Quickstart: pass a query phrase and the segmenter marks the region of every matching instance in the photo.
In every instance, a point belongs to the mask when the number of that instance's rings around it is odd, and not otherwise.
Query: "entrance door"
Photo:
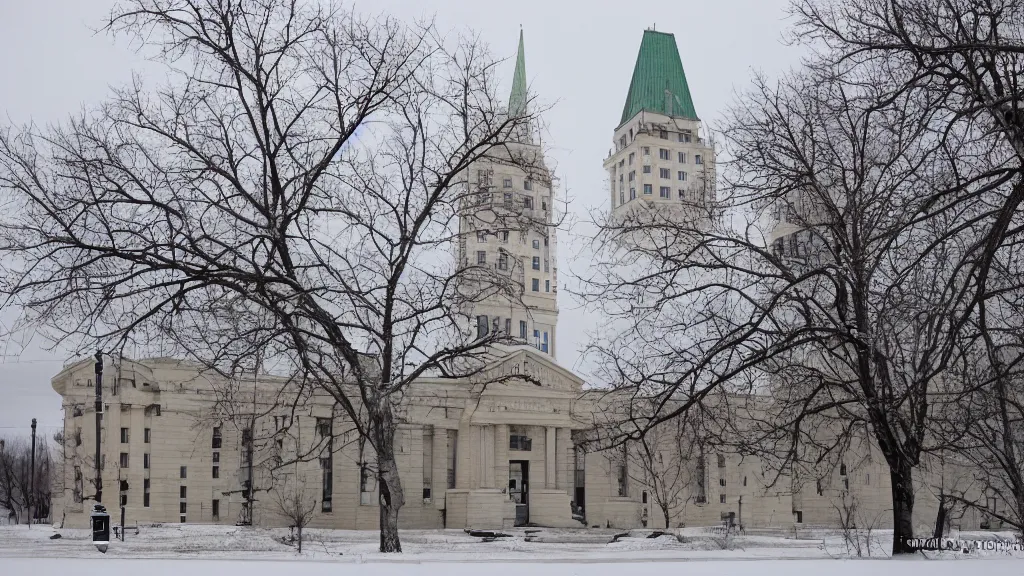
[[[521,526],[526,525],[529,521],[529,461],[521,460],[509,461],[509,491],[510,497],[516,504],[516,511],[515,526]]]

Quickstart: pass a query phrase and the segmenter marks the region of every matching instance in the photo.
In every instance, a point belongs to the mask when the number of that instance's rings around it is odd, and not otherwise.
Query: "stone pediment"
[[[505,346],[495,346],[492,351],[495,357],[474,380],[484,383],[530,389],[534,388],[578,393],[582,390],[583,380],[573,373],[559,365],[548,355],[528,346],[509,347]]]

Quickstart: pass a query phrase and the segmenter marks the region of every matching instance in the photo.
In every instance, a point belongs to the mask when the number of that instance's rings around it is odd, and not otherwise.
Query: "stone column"
[[[571,431],[567,428],[558,428],[555,435],[556,443],[556,452],[555,456],[556,470],[556,484],[558,489],[563,490],[571,496],[573,495],[573,475],[572,471],[573,461],[573,448],[571,438]]]
[[[556,487],[556,427],[546,427],[545,452],[545,488],[551,489]]]
[[[457,440],[456,469],[456,488],[462,489],[466,489],[470,488],[471,478],[471,462],[470,453],[473,448],[471,433],[471,427],[467,421],[459,424]]]
[[[495,488],[508,488],[509,468],[508,446],[509,438],[508,424],[499,424],[494,426],[494,441],[493,450],[495,461]]]

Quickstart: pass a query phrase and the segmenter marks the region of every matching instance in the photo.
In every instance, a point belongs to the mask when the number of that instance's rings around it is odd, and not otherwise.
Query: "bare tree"
[[[314,492],[309,491],[304,477],[299,479],[299,472],[287,475],[281,483],[282,485],[273,489],[274,501],[274,511],[289,522],[289,526],[296,531],[297,541],[297,552],[302,553],[303,535],[303,529],[310,523],[317,509],[317,502]]]
[[[26,321],[79,348],[119,349],[127,342],[189,355],[228,374],[274,367],[331,396],[376,455],[382,552],[401,551],[397,516],[405,500],[395,460],[396,405],[409,384],[421,376],[462,377],[480,371],[487,346],[509,338],[499,333],[478,338],[468,328],[467,307],[495,293],[518,299],[523,287],[507,274],[451,257],[460,234],[457,222],[466,198],[480,193],[467,179],[473,163],[496,156],[529,170],[536,157],[513,150],[518,135],[532,124],[527,105],[510,116],[496,96],[495,62],[476,38],[443,39],[430,23],[408,26],[389,18],[366,19],[330,4],[276,0],[230,3],[199,3],[183,0],[125,0],[112,12],[107,30],[133,40],[168,67],[170,82],[155,87],[138,78],[103,104],[52,130],[6,128],[0,134],[0,183],[6,208],[2,224],[3,292],[24,309]]]
[[[10,519],[17,523],[27,519],[30,513],[36,518],[48,518],[50,514],[52,477],[51,451],[46,440],[36,443],[35,463],[36,467],[34,476],[31,469],[32,457],[31,443],[27,439],[19,437],[0,439],[0,508],[6,510]]]
[[[785,78],[775,87],[762,79],[734,105],[723,134],[730,156],[715,207],[693,219],[649,216],[630,231],[651,229],[650,242],[616,243],[629,223],[607,222],[601,230],[605,249],[582,297],[608,315],[609,323],[590,349],[604,379],[656,403],[646,425],[629,432],[634,437],[707,401],[714,390],[771,397],[749,415],[747,449],[777,466],[778,478],[802,462],[818,462],[845,449],[856,435],[870,435],[889,464],[893,503],[894,553],[906,552],[905,539],[912,536],[913,472],[923,454],[938,447],[928,432],[930,396],[953,354],[958,325],[969,315],[969,248],[982,243],[983,233],[1000,214],[986,202],[1004,193],[1010,178],[997,167],[1005,158],[991,141],[971,131],[935,132],[940,113],[923,94],[877,89],[870,70],[848,77],[822,65]]]

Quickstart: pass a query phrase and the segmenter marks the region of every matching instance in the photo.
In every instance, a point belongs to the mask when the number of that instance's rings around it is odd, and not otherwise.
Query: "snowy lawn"
[[[646,576],[724,576],[736,574],[755,574],[767,576],[851,576],[869,573],[873,576],[963,576],[984,571],[989,575],[1020,574],[1024,561],[1007,558],[989,558],[971,562],[961,561],[939,562],[919,558],[910,560],[782,560],[756,563],[732,560],[683,562],[677,561],[641,563],[518,563],[490,564],[486,566],[486,576],[620,576],[624,574],[642,574]],[[293,562],[281,561],[152,559],[148,560],[112,559],[1,558],[0,573],[15,575],[48,576],[65,576],[72,574],[114,576],[182,576],[225,576],[237,574],[247,576],[277,576],[293,573],[297,565]],[[309,561],[301,564],[301,576],[339,575],[352,576],[479,576],[485,572],[478,563],[377,563],[340,565],[330,562]]]
[[[924,553],[908,559],[886,560],[892,532],[876,531],[871,535],[871,559],[867,559],[867,543],[862,540],[861,560],[838,531],[803,532],[795,539],[792,533],[766,531],[727,538],[703,528],[683,528],[679,534],[647,538],[651,531],[632,531],[612,542],[622,531],[600,529],[507,531],[512,536],[486,543],[459,530],[436,531],[416,530],[401,531],[404,554],[384,555],[377,552],[378,535],[375,531],[307,530],[303,554],[287,543],[288,529],[174,524],[140,527],[140,535],[130,531],[125,542],[113,541],[106,556],[94,550],[88,530],[56,530],[48,526],[0,526],[0,574],[44,576],[75,570],[86,574],[159,576],[165,574],[196,576],[211,574],[279,575],[295,569],[295,561],[303,562],[301,569],[305,574],[392,574],[511,575],[582,574],[597,576],[642,570],[645,576],[662,574],[715,575],[752,572],[770,574],[862,574],[870,571],[873,576],[913,573],[932,575],[985,573],[1024,573],[1024,552]],[[961,533],[959,539],[1011,540],[1010,533]],[[61,539],[49,539],[59,531]]]

